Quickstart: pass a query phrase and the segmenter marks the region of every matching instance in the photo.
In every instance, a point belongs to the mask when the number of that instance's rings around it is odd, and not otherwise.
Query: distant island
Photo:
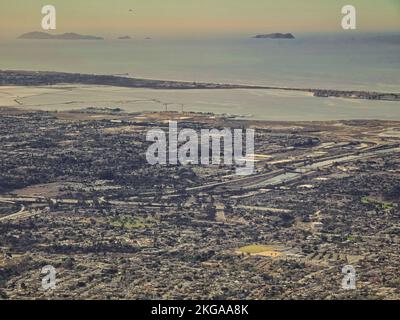
[[[295,37],[290,33],[282,34],[284,33],[274,33],[270,34],[262,34],[254,36],[253,38],[260,39],[295,39]]]
[[[18,37],[18,39],[26,39],[45,40],[47,39],[54,40],[104,40],[104,38],[95,36],[87,35],[82,35],[75,33],[68,33],[52,35],[48,33],[42,32],[28,32]]]
[[[129,36],[122,36],[117,38],[120,40],[128,40],[133,39]]]

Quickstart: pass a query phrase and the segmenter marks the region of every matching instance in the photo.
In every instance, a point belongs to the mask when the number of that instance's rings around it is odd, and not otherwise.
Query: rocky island
[[[274,33],[270,34],[262,34],[254,36],[253,38],[258,39],[295,39],[295,37],[290,33],[282,34],[284,33]]]
[[[42,32],[28,32],[18,37],[18,39],[24,39],[45,40],[47,39],[52,40],[104,40],[104,38],[95,36],[87,35],[82,35],[75,33],[71,33],[57,34],[53,35],[48,33]]]

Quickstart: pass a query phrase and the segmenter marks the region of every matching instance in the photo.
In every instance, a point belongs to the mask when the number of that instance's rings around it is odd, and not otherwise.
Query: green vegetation
[[[397,206],[396,204],[389,202],[379,201],[379,200],[368,197],[363,197],[360,201],[364,204],[372,204],[384,210],[390,210]]]
[[[138,229],[147,228],[152,226],[158,221],[154,218],[150,217],[143,218],[145,217],[135,217],[126,215],[122,215],[121,217],[115,218],[111,220],[110,224],[115,227],[121,227],[127,229]]]
[[[348,235],[347,240],[351,242],[358,242],[356,241],[360,240],[359,237],[358,237],[355,235]]]

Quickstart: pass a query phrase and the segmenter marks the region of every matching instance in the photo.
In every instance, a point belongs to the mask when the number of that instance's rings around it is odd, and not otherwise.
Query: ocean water
[[[132,77],[159,79],[269,85],[274,86],[365,90],[389,92],[400,92],[400,36],[395,34],[352,34],[298,35],[296,40],[281,40],[253,39],[248,36],[232,38],[156,39],[146,40],[142,39],[91,41],[22,40],[0,41],[0,69],[58,71],[103,74],[123,74]],[[116,90],[106,90],[100,102],[103,106],[118,105],[118,101],[129,110],[153,110],[161,108],[162,103],[184,103],[187,110],[248,115],[260,119],[289,120],[306,120],[363,118],[400,119],[400,103],[359,100],[314,98],[300,93],[246,90],[238,91],[169,92],[130,89],[128,100],[158,100],[150,102],[120,102],[124,99],[115,95]],[[59,100],[49,95],[44,102],[37,98],[25,102],[33,107],[46,103],[48,109],[76,107],[79,103],[56,106]],[[81,101],[80,96],[74,96],[74,101]]]

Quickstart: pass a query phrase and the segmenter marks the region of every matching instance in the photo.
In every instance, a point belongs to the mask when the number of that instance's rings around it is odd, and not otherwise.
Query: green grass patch
[[[368,197],[363,197],[360,201],[364,204],[372,204],[384,210],[389,210],[393,209],[397,205],[393,203],[381,201]]]
[[[361,200],[362,203],[365,204],[370,204],[371,202],[369,198],[367,197],[363,197]]]
[[[124,215],[117,218],[112,219],[110,223],[112,226],[117,227],[121,227],[127,229],[139,229],[152,227],[153,225],[157,223],[157,219],[150,217],[142,218],[144,217],[135,217]]]
[[[351,242],[357,242],[358,237],[357,237],[353,235],[348,235],[347,240]]]

